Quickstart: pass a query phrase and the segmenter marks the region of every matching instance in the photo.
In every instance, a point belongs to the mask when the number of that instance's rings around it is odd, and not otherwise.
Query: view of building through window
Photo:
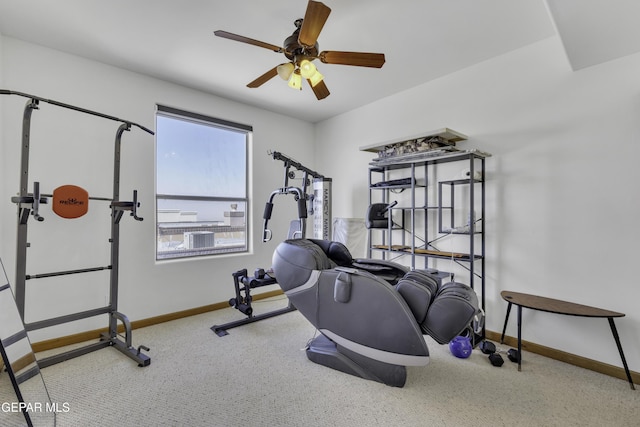
[[[248,143],[252,127],[228,122],[159,105],[156,117],[156,158],[157,260],[165,259],[248,251],[247,223],[247,167]]]

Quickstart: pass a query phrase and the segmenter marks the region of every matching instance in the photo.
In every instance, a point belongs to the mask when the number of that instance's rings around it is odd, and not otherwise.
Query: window
[[[227,253],[244,252],[248,251],[247,215],[248,210],[247,185],[248,146],[252,127],[224,121],[159,105],[156,116],[156,220],[157,232],[156,259],[160,260]]]

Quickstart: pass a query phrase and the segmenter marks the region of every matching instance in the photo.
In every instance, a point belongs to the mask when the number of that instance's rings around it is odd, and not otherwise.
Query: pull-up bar
[[[126,120],[120,119],[116,117],[93,111],[79,107],[49,99],[47,99],[24,93],[10,90],[0,89],[0,95],[16,95],[31,99],[39,102],[43,102],[69,109],[92,115],[115,121],[135,126],[150,134],[154,135],[153,131],[139,124]]]

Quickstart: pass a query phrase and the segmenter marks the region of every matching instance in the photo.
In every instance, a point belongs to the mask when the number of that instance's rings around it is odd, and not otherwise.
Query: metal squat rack
[[[103,333],[98,342],[38,360],[39,367],[44,367],[71,359],[103,348],[112,346],[138,363],[141,367],[149,365],[151,360],[142,350],[149,351],[148,347],[141,345],[136,349],[132,345],[132,337],[131,324],[125,315],[117,311],[118,298],[119,248],[119,223],[125,211],[129,211],[135,220],[143,221],[137,214],[138,203],[136,190],[133,191],[133,201],[120,201],[120,163],[122,134],[135,126],[152,135],[153,131],[138,124],[111,116],[51,100],[23,93],[0,89],[0,95],[16,95],[29,98],[24,110],[22,136],[20,192],[18,196],[11,199],[18,207],[17,241],[15,295],[17,307],[24,323],[26,331],[32,331],[104,314],[108,314],[109,318],[108,332]],[[40,101],[46,103],[115,121],[122,123],[116,131],[115,141],[113,194],[112,198],[96,197],[89,197],[90,200],[109,201],[111,210],[110,265],[104,266],[31,275],[26,274],[28,239],[28,221],[30,214],[38,221],[44,220],[39,211],[40,204],[47,203],[48,198],[53,196],[46,194],[40,194],[39,183],[33,182],[33,192],[29,194],[29,153],[31,118],[33,111],[39,108]],[[27,280],[98,271],[110,269],[110,293],[108,306],[29,323],[25,323],[26,284]],[[118,331],[118,321],[122,322],[124,330],[124,341],[121,340]]]

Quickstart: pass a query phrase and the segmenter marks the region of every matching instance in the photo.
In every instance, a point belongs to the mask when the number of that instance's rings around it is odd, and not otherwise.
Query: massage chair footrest
[[[477,296],[473,289],[464,284],[454,282],[450,282],[440,287],[438,293],[433,300],[430,306],[425,319],[421,324],[422,330],[440,344],[447,343],[456,336],[461,334],[469,328],[475,316],[482,315],[479,309]]]

